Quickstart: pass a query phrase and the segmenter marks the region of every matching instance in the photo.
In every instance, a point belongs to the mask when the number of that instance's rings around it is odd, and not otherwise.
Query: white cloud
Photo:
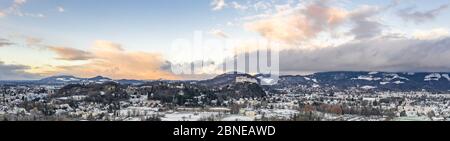
[[[433,20],[434,19],[441,13],[449,8],[449,4],[445,4],[438,7],[437,8],[426,11],[415,11],[415,8],[411,7],[399,10],[397,13],[398,17],[399,16],[406,21],[412,21],[417,24]]]
[[[217,11],[221,10],[228,5],[226,4],[225,0],[212,0],[214,1],[210,4],[213,6],[212,10]]]
[[[231,4],[234,9],[242,10],[246,10],[249,8],[246,6],[242,5],[237,2],[233,1],[232,3],[231,1]]]
[[[14,3],[17,4],[21,5],[26,3],[28,1],[24,0],[14,0]]]
[[[226,33],[219,29],[214,29],[210,31],[210,34],[214,35],[218,37],[224,38],[228,38],[229,37]]]
[[[427,40],[438,39],[448,37],[450,36],[450,34],[449,30],[442,28],[436,28],[438,29],[426,30],[418,30],[413,33],[413,35],[416,39],[423,40]]]
[[[44,14],[40,13],[31,13],[23,12],[20,8],[28,2],[25,0],[14,0],[11,6],[7,7],[6,9],[0,10],[0,17],[2,17],[10,15],[20,16],[22,17],[24,16],[38,18],[44,18],[45,16]]]
[[[229,26],[233,26],[236,25],[232,22],[227,22],[226,25]]]
[[[58,12],[62,12],[61,13],[65,12],[65,11],[64,7],[60,6],[57,7]]]
[[[450,71],[450,61],[446,61],[450,59],[450,38],[446,38],[429,40],[421,40],[409,38],[379,38],[368,40],[361,42],[357,41],[347,43],[341,46],[315,49],[314,50],[296,49],[285,50],[280,52],[280,66],[281,71],[290,72],[296,71],[301,72],[337,71]]]
[[[272,7],[272,4],[264,1],[259,1],[253,5],[254,10],[258,11],[262,10],[266,10]]]

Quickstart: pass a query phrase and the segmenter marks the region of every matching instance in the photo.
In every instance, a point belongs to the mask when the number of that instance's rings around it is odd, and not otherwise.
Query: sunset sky
[[[49,76],[66,74],[82,77],[90,77],[101,75],[117,79],[187,79],[171,72],[166,67],[175,62],[179,63],[197,61],[198,58],[190,57],[182,50],[173,50],[172,45],[176,39],[192,39],[196,31],[202,32],[205,39],[227,39],[260,38],[281,42],[286,46],[277,50],[280,55],[280,73],[285,74],[300,74],[306,72],[333,71],[405,71],[409,72],[428,71],[450,71],[450,2],[446,0],[0,0],[0,80],[14,80],[37,79]],[[205,56],[216,64],[227,57],[219,52],[212,52]],[[239,44],[232,48],[241,48]]]

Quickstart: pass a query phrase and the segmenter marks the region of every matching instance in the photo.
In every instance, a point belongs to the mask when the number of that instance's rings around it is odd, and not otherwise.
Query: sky
[[[279,70],[281,74],[300,74],[306,72],[337,71],[396,71],[419,72],[450,71],[450,20],[450,2],[446,0],[358,0],[354,1],[348,0],[150,0],[0,0],[0,80],[15,80],[36,79],[56,75],[73,75],[81,77],[92,77],[100,75],[118,79],[182,79],[205,78],[201,75],[195,77],[176,74],[170,69],[172,65],[206,60],[211,62],[201,74],[220,72],[219,66],[232,56],[226,51],[233,50],[238,53],[245,48],[258,46],[252,42],[246,42],[241,40],[252,39],[268,40],[281,43],[282,47],[274,49],[279,55]],[[198,34],[202,40],[239,40],[230,46],[219,47],[215,44],[205,44],[200,47],[194,43]],[[193,46],[180,48],[174,47],[175,42],[183,39],[192,42]]]

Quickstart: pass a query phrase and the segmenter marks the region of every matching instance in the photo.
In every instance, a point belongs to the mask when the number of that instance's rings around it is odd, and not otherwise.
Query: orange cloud
[[[257,32],[262,36],[269,39],[286,42],[287,43],[294,43],[306,40],[315,37],[319,33],[325,31],[329,31],[334,29],[338,26],[342,24],[348,17],[348,13],[346,10],[338,8],[328,6],[326,1],[318,1],[308,5],[305,7],[294,7],[296,8],[289,7],[288,9],[280,11],[272,15],[267,18],[261,19],[254,21],[249,22],[244,25],[246,29]]]
[[[62,47],[50,46],[48,49],[55,52],[58,56],[58,58],[56,59],[63,60],[88,60],[93,58],[92,54],[88,52],[71,48]]]
[[[292,16],[288,16],[286,17],[274,17],[269,19],[265,19],[248,23],[245,24],[245,28],[254,31],[258,32],[260,35],[266,38],[275,40],[280,41],[290,42],[294,42],[300,39],[304,39],[311,35],[311,31],[308,25],[304,19],[303,17]]]
[[[96,41],[92,48],[87,52],[92,56],[87,64],[72,66],[59,66],[54,69],[54,73],[65,74],[70,74],[82,77],[91,77],[101,75],[112,78],[117,79],[138,79],[142,80],[159,79],[176,79],[178,78],[168,71],[162,69],[166,62],[161,55],[156,53],[138,52],[129,52],[123,49],[121,45],[112,42],[106,41]],[[76,56],[76,55],[63,54],[68,58]],[[80,52],[75,51],[63,52],[68,53],[70,52],[76,54]],[[65,51],[71,49],[62,49]]]
[[[218,37],[224,38],[228,38],[230,36],[228,35],[224,32],[222,30],[216,29],[214,29],[210,31],[210,34],[214,35]]]

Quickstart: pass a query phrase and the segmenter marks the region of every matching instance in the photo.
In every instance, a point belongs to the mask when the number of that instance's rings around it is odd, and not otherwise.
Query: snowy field
[[[216,112],[175,112],[173,113],[169,113],[165,114],[165,116],[160,119],[163,121],[198,121],[203,118],[206,118],[220,114]]]
[[[250,117],[238,115],[230,115],[222,119],[222,121],[254,121],[255,119]]]

